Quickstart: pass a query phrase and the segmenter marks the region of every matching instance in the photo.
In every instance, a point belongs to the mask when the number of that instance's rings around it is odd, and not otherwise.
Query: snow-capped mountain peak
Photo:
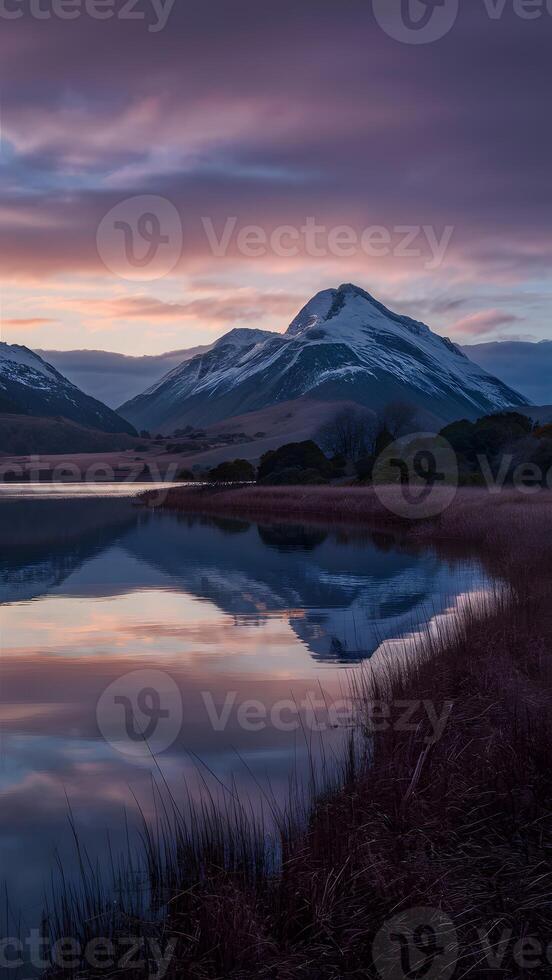
[[[218,339],[215,343],[215,347],[229,346],[242,347],[250,347],[256,344],[261,343],[277,334],[257,329],[241,328],[235,328],[230,331]]]
[[[0,342],[0,411],[25,415],[51,417],[59,416],[103,432],[119,433],[124,432],[133,433],[132,425],[100,402],[84,393],[38,355],[23,346]]]
[[[58,372],[25,346],[17,345],[9,345],[4,342],[0,342],[0,376],[13,377],[17,374],[23,384],[31,384],[34,375],[40,375],[43,383],[55,384],[59,377]],[[40,379],[34,377],[35,382]]]
[[[338,291],[334,289],[327,289],[317,293],[301,310],[288,327],[287,332],[287,336],[300,336],[308,330],[318,327],[322,323],[326,322],[335,300]]]
[[[178,367],[152,389],[122,407],[121,413],[136,425],[161,427],[167,430],[184,422],[205,424],[298,398],[310,397],[330,401],[353,401],[375,410],[400,397],[446,421],[463,417],[475,417],[511,406],[528,404],[524,398],[468,360],[451,341],[434,333],[425,323],[394,313],[361,288],[347,283],[336,289],[326,289],[313,296],[283,334],[243,329],[233,330],[220,339],[211,351]]]
[[[362,339],[362,335],[369,328],[390,330],[395,333],[407,332],[413,336],[445,344],[449,349],[456,350],[450,340],[433,333],[427,325],[410,317],[394,313],[377,300],[365,290],[352,284],[344,284],[335,289],[325,290],[316,294],[292,322],[286,335],[295,336],[307,335],[312,339],[323,339],[312,335],[312,331],[326,328],[325,339],[347,336],[351,339]]]

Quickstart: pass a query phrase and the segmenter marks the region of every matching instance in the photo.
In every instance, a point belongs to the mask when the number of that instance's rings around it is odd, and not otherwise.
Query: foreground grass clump
[[[463,491],[440,518],[410,526],[400,520],[402,537],[430,544],[445,556],[469,548],[504,585],[497,595],[472,604],[440,633],[428,633],[416,653],[365,671],[355,685],[360,705],[427,699],[438,709],[452,702],[452,713],[440,739],[432,742],[429,729],[403,730],[392,724],[352,743],[334,782],[302,803],[301,792],[284,808],[274,808],[271,829],[256,821],[232,794],[222,804],[207,801],[200,812],[171,799],[164,803],[159,829],[144,828],[145,881],[128,858],[118,870],[118,901],[113,905],[83,859],[84,896],[64,891],[49,919],[55,935],[143,935],[175,943],[165,977],[330,980],[379,977],[386,966],[372,962],[373,941],[385,921],[419,906],[439,910],[451,919],[459,941],[455,977],[521,977],[547,975],[518,965],[512,951],[531,936],[546,949],[552,933],[552,495],[543,492],[530,499],[509,491],[495,497],[481,491]],[[226,514],[261,508],[303,507],[302,517],[334,515],[379,526],[384,516],[375,495],[365,490],[242,489],[202,497],[214,511],[217,500]],[[148,968],[108,974],[130,978],[148,976]],[[106,975],[83,965],[74,973],[86,977]],[[189,491],[178,492],[167,502],[174,507]]]

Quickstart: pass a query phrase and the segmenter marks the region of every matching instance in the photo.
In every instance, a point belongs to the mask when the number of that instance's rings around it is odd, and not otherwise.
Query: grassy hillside
[[[25,415],[0,414],[0,454],[19,455],[106,452],[131,448],[138,442],[137,438],[123,433],[109,434],[85,427],[61,417],[53,418],[34,417]]]

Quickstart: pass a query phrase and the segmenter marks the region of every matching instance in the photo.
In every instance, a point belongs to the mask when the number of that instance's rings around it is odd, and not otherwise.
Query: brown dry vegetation
[[[407,539],[430,543],[444,554],[467,547],[508,585],[488,603],[474,606],[439,636],[426,637],[415,656],[362,679],[360,692],[364,701],[426,699],[439,707],[451,701],[454,709],[441,739],[429,745],[423,725],[414,731],[387,730],[367,737],[346,759],[337,785],[313,802],[303,823],[292,805],[278,819],[282,860],[270,866],[262,827],[255,828],[237,801],[225,813],[206,806],[190,825],[179,816],[171,820],[171,840],[163,846],[148,837],[145,844],[154,891],[167,899],[161,922],[140,927],[175,939],[176,949],[167,977],[329,980],[379,977],[372,960],[372,940],[387,919],[414,907],[429,906],[449,915],[457,931],[460,947],[455,977],[526,977],[547,975],[545,970],[520,967],[511,953],[517,940],[533,937],[545,947],[552,937],[552,494],[529,497],[508,491],[496,496],[467,490],[436,520],[400,526]],[[253,517],[363,522],[375,528],[398,521],[385,513],[369,489],[244,488],[197,495],[179,489],[164,504],[179,510],[243,514]],[[79,928],[92,936],[99,928],[100,898],[90,898],[86,909],[68,897],[59,905],[55,932],[67,935]],[[136,918],[121,919],[121,904],[109,927],[114,931],[137,928]],[[493,972],[485,958],[487,946],[499,957]],[[509,936],[502,961],[496,943]],[[147,975],[125,971],[125,977]]]
[[[335,486],[262,486],[255,485],[218,487],[204,484],[195,486],[179,487],[165,491],[149,493],[143,496],[144,503],[149,506],[164,508],[181,513],[189,513],[245,516],[253,520],[257,519],[266,521],[275,520],[337,522],[345,524],[361,523],[371,526],[381,521],[387,524],[405,524],[380,502],[372,489],[365,487]]]

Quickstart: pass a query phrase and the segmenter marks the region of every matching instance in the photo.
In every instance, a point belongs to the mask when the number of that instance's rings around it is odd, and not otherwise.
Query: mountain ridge
[[[464,350],[471,360],[500,377],[505,383],[514,387],[527,397],[530,402],[538,406],[549,405],[552,401],[552,340],[529,341],[504,339],[500,341],[483,342],[464,346]]]
[[[96,399],[84,393],[52,366],[28,348],[21,345],[9,345],[0,341],[0,403],[4,412],[34,417],[61,417],[101,432],[137,435],[131,423]]]
[[[335,401],[353,401],[375,410],[400,397],[446,421],[465,416],[474,417],[510,407],[527,405],[529,400],[480,368],[448,339],[433,333],[426,324],[388,309],[362,288],[346,282],[336,289],[321,290],[301,309],[284,334],[238,328],[221,337],[210,351],[183,363],[141,395],[120,406],[120,414],[139,427],[168,429],[189,423],[205,425],[284,401],[307,397]]]
[[[127,355],[114,352],[97,350],[78,350],[62,351],[38,349],[35,352],[84,392],[114,409],[148,390],[174,369],[201,353],[207,353],[219,340],[211,344],[171,351],[156,355]],[[493,376],[498,378],[537,406],[548,405],[552,400],[552,340],[528,341],[506,339],[461,345],[445,337],[445,342],[453,346]]]

